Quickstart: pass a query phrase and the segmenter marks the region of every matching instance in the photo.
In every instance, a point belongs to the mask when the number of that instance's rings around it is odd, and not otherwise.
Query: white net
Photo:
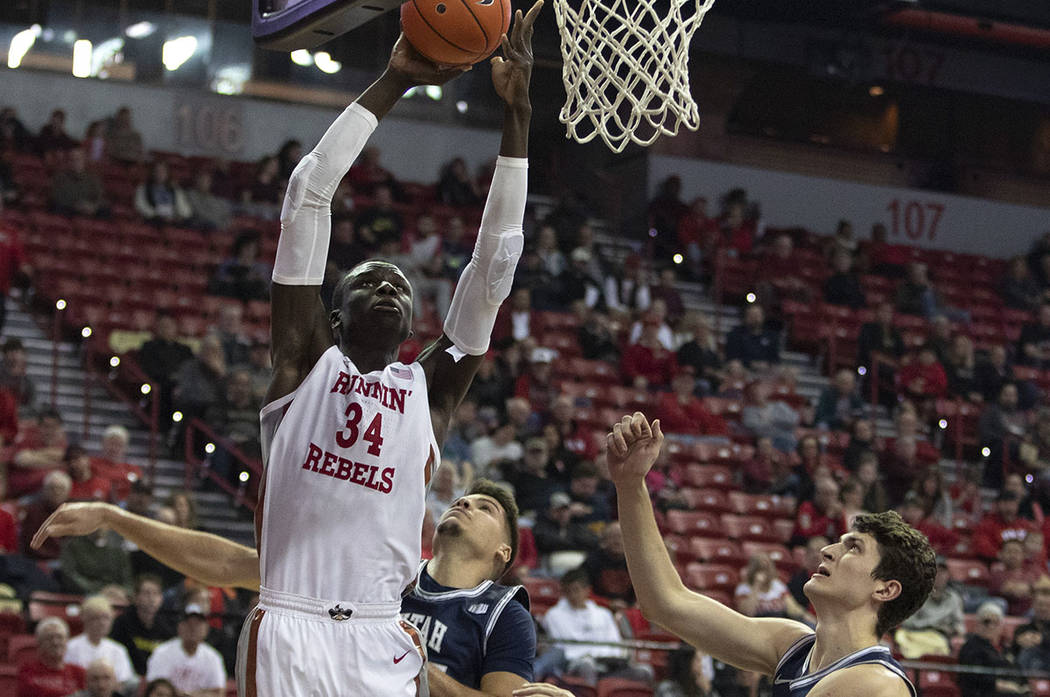
[[[695,131],[699,125],[698,108],[690,93],[688,66],[689,42],[715,0],[553,0],[560,35],[563,61],[563,79],[567,98],[559,118],[566,126],[568,137],[585,144],[599,134],[612,151],[620,152],[632,141],[647,147],[662,134],[676,135],[681,124]]]

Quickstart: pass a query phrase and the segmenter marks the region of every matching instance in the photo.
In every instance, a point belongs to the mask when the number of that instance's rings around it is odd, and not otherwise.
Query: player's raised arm
[[[646,617],[716,659],[743,669],[772,675],[781,656],[792,644],[810,631],[806,626],[790,620],[749,618],[712,599],[691,591],[685,587],[671,561],[656,524],[644,479],[657,457],[664,438],[657,419],[651,426],[643,414],[636,412],[615,425],[607,438],[610,475],[616,487],[618,508],[628,568],[640,607]]]
[[[109,503],[64,503],[43,523],[32,539],[31,545],[35,550],[49,537],[63,537],[88,535],[103,527],[113,530],[165,565],[189,577],[212,586],[233,586],[257,590],[260,582],[258,552],[253,549],[212,534],[166,524],[127,512]]]
[[[509,36],[502,36],[502,57],[492,58],[492,77],[495,90],[505,104],[501,147],[472,258],[460,276],[444,326],[444,334],[420,356],[428,381],[433,429],[438,442],[443,443],[450,417],[464,396],[483,356],[487,350],[499,307],[509,294],[516,266],[523,247],[522,229],[527,192],[527,167],[528,135],[532,112],[529,91],[533,59],[531,43],[534,22],[543,5],[543,0],[538,0],[526,14],[516,12]]]
[[[468,69],[463,67],[440,68],[423,58],[402,38],[395,44],[386,71],[334,121],[314,149],[301,160],[291,175],[281,212],[281,231],[273,273],[271,329],[274,375],[265,401],[271,402],[295,390],[325,350],[333,344],[332,330],[318,293],[324,276],[331,230],[330,205],[337,186],[361,151],[378,122],[411,87],[424,84],[442,84]]]

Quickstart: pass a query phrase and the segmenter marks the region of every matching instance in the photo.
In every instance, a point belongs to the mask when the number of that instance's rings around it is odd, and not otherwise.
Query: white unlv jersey
[[[421,530],[431,469],[437,464],[439,450],[432,429],[425,374],[421,365],[394,363],[381,370],[363,375],[335,345],[328,349],[294,392],[263,407],[261,417],[265,487],[256,520],[262,586],[271,590],[326,600],[345,600],[361,603],[399,603],[404,590],[413,582],[421,553]]]

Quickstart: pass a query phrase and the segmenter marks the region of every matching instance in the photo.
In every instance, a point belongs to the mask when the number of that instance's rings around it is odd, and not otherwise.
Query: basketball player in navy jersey
[[[417,626],[428,649],[428,677],[431,697],[571,697],[571,693],[550,685],[530,683],[536,644],[534,624],[528,610],[528,596],[521,586],[506,587],[497,583],[517,557],[517,506],[507,489],[480,479],[442,515],[435,529],[432,560],[421,564],[417,585],[402,601],[401,615]],[[48,518],[33,538],[36,547],[49,537],[84,536],[104,526],[114,530],[169,567],[209,585],[241,587],[256,591],[259,586],[259,564],[256,550],[204,532],[169,525],[124,511],[108,503],[67,503]]]
[[[896,512],[859,515],[850,531],[821,550],[822,563],[803,588],[817,615],[816,630],[788,619],[748,617],[685,587],[672,564],[655,522],[644,477],[658,457],[663,438],[658,419],[651,424],[639,411],[615,424],[607,438],[609,470],[617,491],[618,508],[628,566],[640,606],[646,617],[716,659],[746,670],[773,676],[773,697],[915,697],[915,688],[887,649],[879,644],[881,637],[917,610],[927,600],[936,574],[935,554],[924,536],[903,522]]]

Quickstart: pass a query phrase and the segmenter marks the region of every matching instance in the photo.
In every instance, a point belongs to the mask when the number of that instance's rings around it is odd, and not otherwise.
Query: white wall
[[[68,131],[75,137],[81,136],[89,123],[112,113],[122,104],[130,107],[148,148],[190,154],[222,155],[231,159],[252,160],[274,152],[283,141],[296,137],[310,149],[337,115],[338,110],[238,97],[226,97],[193,90],[74,78],[51,73],[0,68],[0,104],[15,105],[24,122],[35,133],[55,107],[66,110]],[[388,116],[369,141],[382,150],[382,164],[404,181],[436,181],[442,164],[456,155],[464,156],[472,170],[497,156],[500,138],[499,131],[438,125]],[[241,137],[223,126],[242,122]],[[230,146],[224,149],[213,144],[213,140]]]
[[[883,222],[888,226],[891,241],[927,248],[976,253],[994,257],[1006,257],[1025,252],[1036,237],[1050,230],[1050,209],[1001,203],[980,199],[912,189],[879,186],[668,156],[651,156],[649,166],[649,189],[651,198],[661,180],[674,173],[682,178],[682,196],[686,201],[700,194],[713,201],[733,187],[745,187],[750,197],[760,202],[765,224],[774,227],[802,226],[816,233],[831,234],[840,219],[852,220],[857,236],[866,237],[873,222]]]

